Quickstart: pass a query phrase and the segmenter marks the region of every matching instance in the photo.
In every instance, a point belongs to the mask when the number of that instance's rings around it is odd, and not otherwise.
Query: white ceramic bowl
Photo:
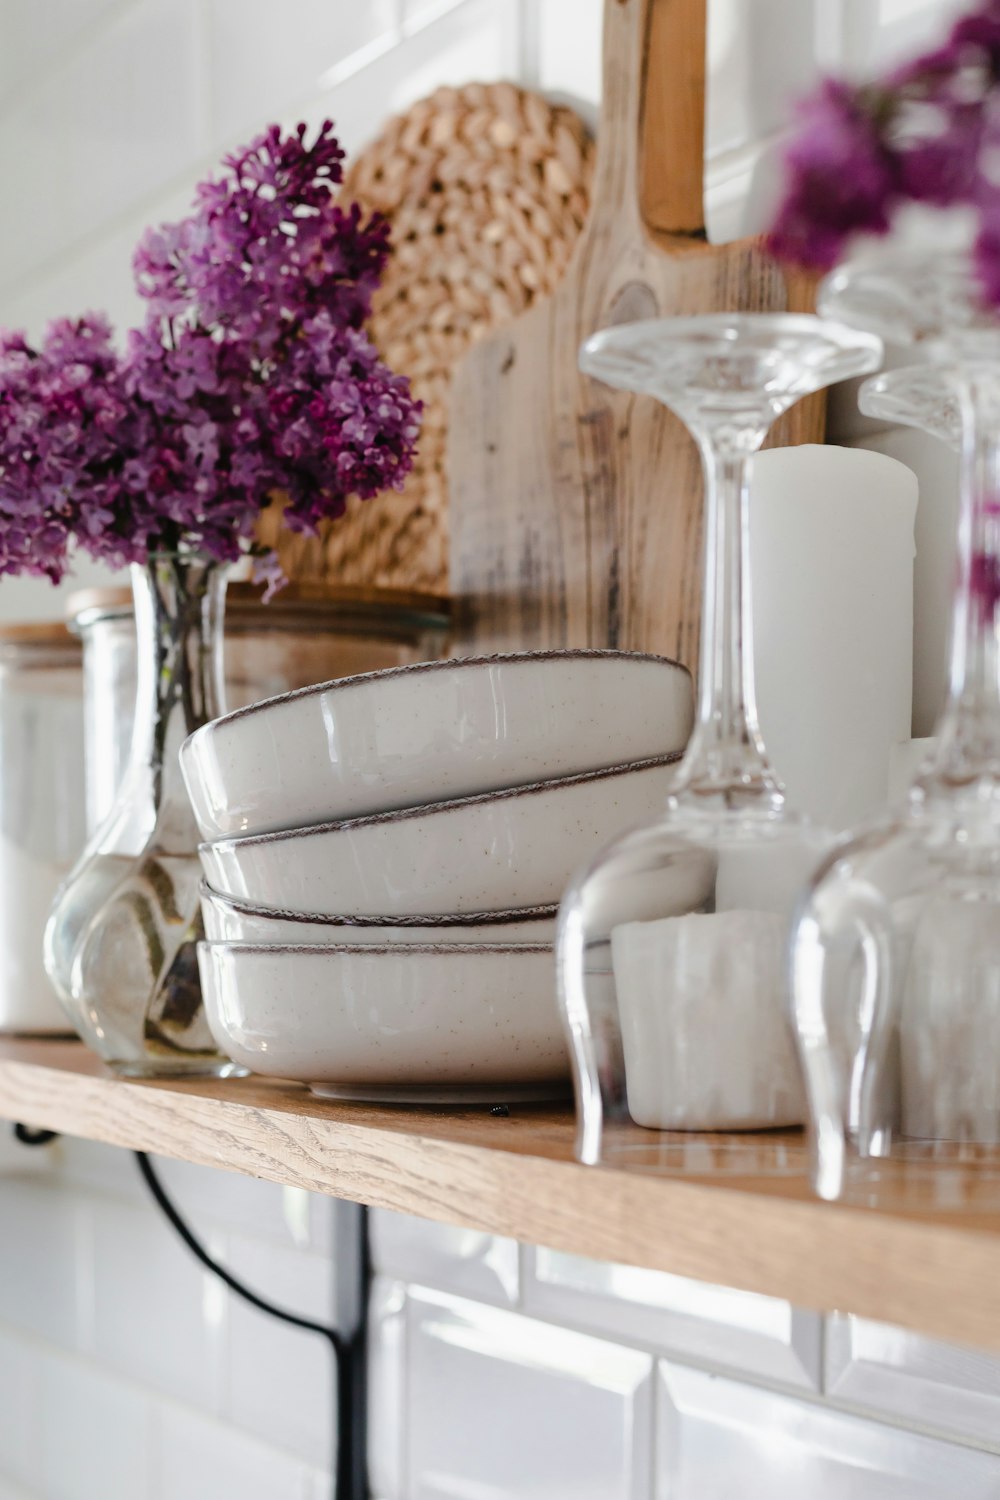
[[[693,699],[690,675],[682,666],[656,656],[608,651],[567,651],[428,662],[347,678],[290,693],[232,712],[194,732],[181,749],[181,763],[196,818],[205,840],[301,827],[451,799],[676,752],[684,748],[692,727]]]
[[[480,913],[557,904],[572,873],[615,835],[654,816],[662,806],[674,773],[673,760],[655,760],[525,787],[312,828],[202,844],[199,851],[207,883],[217,892],[274,912],[292,911],[321,918],[330,913],[402,919],[439,913]]]
[[[550,947],[536,945],[467,947],[274,947],[200,943],[199,962],[207,1016],[215,1041],[231,1058],[257,1073],[302,1081],[327,1097],[402,1103],[551,1098],[566,1090],[570,1064],[555,997],[554,955]]]
[[[303,946],[328,945],[434,945],[469,944],[481,946],[518,943],[554,945],[556,922],[556,907],[463,916],[433,916],[414,919],[405,925],[390,919],[314,918],[294,912],[277,913],[225,897],[202,884],[201,903],[206,939],[216,942]]]

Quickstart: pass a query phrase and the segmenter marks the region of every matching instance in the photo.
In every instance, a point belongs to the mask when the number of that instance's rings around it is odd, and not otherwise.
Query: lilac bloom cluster
[[[405,379],[386,368],[362,329],[389,250],[386,224],[336,204],[332,191],[341,180],[342,153],[328,122],[308,146],[303,126],[286,138],[274,125],[246,149],[226,159],[223,179],[201,184],[190,217],[146,233],[134,257],[137,285],[149,308],[144,326],[131,332],[123,355],[114,354],[107,325],[97,318],[53,325],[38,351],[16,336],[0,345],[0,534],[0,571],[32,570],[60,577],[70,536],[94,556],[116,564],[144,560],[151,552],[193,548],[226,562],[252,550],[257,515],[278,494],[286,499],[286,520],[306,532],[342,514],[351,495],[366,499],[402,483],[412,463],[420,413]],[[273,583],[281,579],[273,557],[260,569]]]
[[[1000,178],[997,173],[1000,122],[1000,0],[986,0],[954,24],[945,44],[875,81],[857,85],[829,79],[799,109],[800,128],[787,151],[787,189],[768,240],[778,257],[824,271],[836,264],[851,237],[859,233],[886,234],[896,210],[907,201],[943,207],[968,206],[975,212],[978,229],[975,256],[985,295],[991,304],[1000,304]]]
[[[58,580],[66,569],[69,537],[98,533],[113,515],[118,434],[129,417],[108,323],[97,316],[52,323],[41,350],[34,350],[20,334],[0,334],[0,575],[28,573]]]

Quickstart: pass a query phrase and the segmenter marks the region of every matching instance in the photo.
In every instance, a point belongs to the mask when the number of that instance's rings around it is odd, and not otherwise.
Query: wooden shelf
[[[944,1182],[949,1210],[914,1205],[910,1195],[879,1208],[821,1204],[810,1195],[805,1175],[805,1148],[799,1136],[743,1138],[785,1165],[779,1176],[720,1174],[707,1161],[719,1148],[695,1137],[687,1168],[669,1176],[615,1168],[584,1168],[574,1161],[571,1111],[512,1107],[509,1119],[474,1111],[398,1109],[320,1102],[299,1086],[257,1079],[134,1083],[112,1078],[80,1043],[0,1039],[0,1117],[133,1149],[140,1149],[497,1233],[583,1255],[635,1264],[790,1300],[797,1305],[854,1312],[945,1339],[1000,1350],[1000,1177],[958,1169]],[[900,1197],[890,1183],[882,1196]]]

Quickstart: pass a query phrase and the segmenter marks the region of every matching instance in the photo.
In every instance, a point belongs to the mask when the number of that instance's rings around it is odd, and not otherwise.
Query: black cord
[[[212,1257],[188,1226],[167,1194],[147,1154],[137,1150],[135,1154],[142,1175],[154,1199],[181,1239],[199,1262],[220,1279],[237,1295],[253,1307],[291,1325],[323,1336],[333,1349],[337,1390],[337,1453],[334,1475],[333,1500],[366,1500],[366,1352],[365,1319],[363,1312],[353,1333],[346,1337],[334,1328],[279,1307],[255,1293]],[[363,1292],[367,1290],[369,1270],[366,1210],[362,1208],[362,1264]]]
[[[16,1122],[13,1127],[15,1138],[22,1144],[28,1146],[46,1146],[58,1137],[58,1132],[44,1129],[36,1129]]]

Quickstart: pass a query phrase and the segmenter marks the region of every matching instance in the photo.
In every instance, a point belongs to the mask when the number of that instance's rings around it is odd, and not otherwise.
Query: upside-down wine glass
[[[947,699],[936,729],[934,748],[900,807],[843,842],[820,868],[801,906],[791,945],[793,1004],[812,1122],[814,1184],[821,1197],[875,1201],[882,1192],[952,1193],[961,1179],[947,1169],[974,1162],[979,1186],[1000,1167],[1000,851],[1000,320],[982,308],[966,261],[910,257],[848,267],[831,277],[822,294],[824,308],[896,341],[925,344],[932,363],[883,375],[862,389],[861,408],[871,415],[916,426],[962,449],[962,471]]]
[[[730,1132],[802,1125],[805,1106],[787,1011],[784,957],[793,903],[804,880],[829,844],[826,836],[790,811],[761,741],[754,696],[747,519],[750,462],[776,419],[804,395],[878,367],[882,351],[879,339],[812,316],[750,314],[653,321],[615,327],[590,338],[581,352],[581,369],[612,386],[657,397],[685,423],[700,448],[705,478],[705,550],[698,721],[660,820],[617,840],[571,883],[562,904],[557,941],[560,997],[573,1057],[578,1109],[577,1155],[588,1164],[610,1159],[645,1169],[734,1166],[742,1148],[734,1142],[676,1132]]]

